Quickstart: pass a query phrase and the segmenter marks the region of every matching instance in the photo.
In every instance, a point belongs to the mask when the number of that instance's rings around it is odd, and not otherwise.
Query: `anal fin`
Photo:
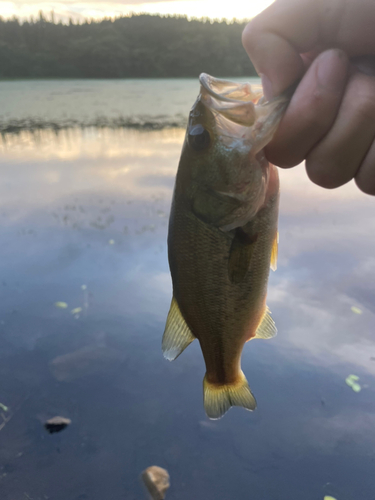
[[[252,338],[270,339],[277,335],[277,329],[274,320],[272,319],[270,310],[266,307],[264,315],[261,322],[256,331],[256,335]]]
[[[271,259],[270,266],[272,271],[276,271],[277,267],[278,252],[279,234],[277,230],[275,238],[273,242],[271,254]]]
[[[167,320],[162,342],[162,349],[164,357],[170,361],[175,360],[195,338],[185,321],[181,313],[175,297],[173,296]]]

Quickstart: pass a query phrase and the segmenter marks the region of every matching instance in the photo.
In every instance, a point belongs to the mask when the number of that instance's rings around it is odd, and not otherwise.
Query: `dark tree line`
[[[256,74],[241,44],[241,33],[246,23],[232,23],[195,20],[190,21],[183,17],[163,17],[151,15],[139,15],[75,24],[71,21],[68,25],[46,20],[41,13],[39,20],[20,23],[18,19],[4,20],[0,18],[0,78],[116,78],[139,77],[195,77],[202,71],[218,76],[247,76]]]

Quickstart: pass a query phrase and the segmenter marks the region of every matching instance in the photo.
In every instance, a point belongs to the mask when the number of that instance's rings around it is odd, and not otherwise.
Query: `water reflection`
[[[164,361],[159,346],[172,292],[166,254],[167,223],[174,179],[184,133],[181,129],[148,132],[90,128],[6,135],[0,147],[1,288],[0,317],[0,402],[10,407],[12,418],[0,432],[0,482],[3,500],[23,498],[24,493],[34,499],[142,499],[138,474],[152,463],[167,468],[173,478],[169,497],[217,499],[252,498],[281,500],[322,498],[329,494],[341,500],[371,498],[375,483],[373,474],[375,407],[374,291],[374,199],[361,194],[352,184],[330,193],[308,183],[302,167],[281,173],[282,191],[278,271],[270,276],[269,301],[280,335],[270,342],[255,341],[245,346],[242,365],[258,401],[258,410],[252,414],[233,408],[221,422],[206,421],[200,396],[204,365],[198,344],[193,343],[175,364]],[[56,414],[72,418],[72,425],[60,435],[46,435],[41,423]],[[344,383],[350,372],[359,376],[362,390],[357,394]],[[57,300],[68,303],[66,310],[55,306]],[[357,306],[363,314],[354,314],[350,307]]]

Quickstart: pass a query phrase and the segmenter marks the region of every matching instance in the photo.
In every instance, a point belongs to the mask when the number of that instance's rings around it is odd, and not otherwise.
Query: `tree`
[[[50,21],[46,19],[41,10],[38,20],[21,23],[18,19],[4,20],[0,19],[0,77],[25,78],[33,77],[116,78],[139,77],[196,77],[203,71],[219,76],[250,76],[256,74],[241,44],[241,33],[246,23],[203,20],[192,20],[179,16],[136,15],[75,24],[71,18],[69,24],[55,23],[53,12]]]

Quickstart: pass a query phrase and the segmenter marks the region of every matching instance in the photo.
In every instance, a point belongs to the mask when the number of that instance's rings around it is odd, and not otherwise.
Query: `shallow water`
[[[202,403],[203,358],[195,341],[173,364],[163,360],[160,343],[172,292],[166,252],[167,223],[174,180],[184,131],[176,128],[152,131],[87,127],[57,131],[46,130],[4,135],[0,147],[0,275],[0,402],[8,407],[0,434],[0,488],[2,500],[98,500],[145,499],[138,475],[151,464],[168,468],[173,483],[167,498],[190,499],[316,500],[330,494],[338,500],[372,499],[374,495],[375,426],[375,256],[375,199],[360,193],[352,183],[332,192],[317,187],[308,182],[303,167],[281,172],[280,240],[278,270],[271,274],[268,302],[280,334],[273,340],[247,343],[243,355],[243,367],[259,405],[254,414],[235,407],[221,421],[208,421]],[[59,434],[47,435],[41,423],[57,414],[73,419],[70,427]],[[357,374],[362,390],[356,394],[344,381],[349,374]],[[67,302],[67,309],[56,308],[56,301]],[[362,314],[351,311],[354,305]]]
[[[65,128],[73,126],[108,126],[112,127],[127,126],[146,128],[158,128],[179,125],[185,126],[188,112],[197,97],[197,79],[130,79],[128,80],[41,80],[19,81],[0,81],[0,132],[22,129],[42,129],[46,126],[54,128]],[[260,80],[256,78],[238,78],[237,81],[250,81],[254,84],[258,84]]]

